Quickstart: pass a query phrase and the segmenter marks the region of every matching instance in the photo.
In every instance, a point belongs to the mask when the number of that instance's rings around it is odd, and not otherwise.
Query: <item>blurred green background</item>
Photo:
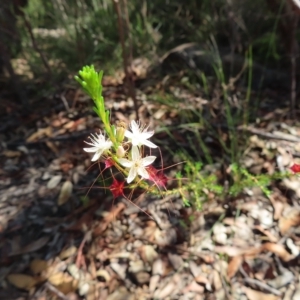
[[[168,50],[183,43],[192,42],[208,44],[215,40],[218,47],[229,47],[234,52],[244,54],[251,44],[255,60],[265,64],[274,66],[287,64],[287,42],[280,37],[280,24],[287,23],[285,12],[285,1],[237,0],[133,0],[124,2],[128,10],[130,25],[130,34],[133,46],[133,57],[145,56],[152,59],[163,54]],[[32,39],[28,27],[24,25],[24,16],[30,24],[36,43],[48,62],[54,75],[61,78],[76,71],[86,64],[96,64],[109,73],[113,73],[116,68],[122,66],[122,52],[119,40],[117,17],[112,0],[28,0],[28,4],[20,9],[24,12],[23,16],[18,12],[16,26],[18,36],[10,40],[9,48],[12,58],[23,58],[28,65],[32,76],[39,76],[46,71],[39,54],[32,45]],[[21,1],[13,1],[17,5]],[[2,31],[7,24],[2,25]]]

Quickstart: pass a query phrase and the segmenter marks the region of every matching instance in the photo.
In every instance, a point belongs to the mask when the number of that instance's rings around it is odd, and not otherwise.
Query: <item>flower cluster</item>
[[[151,148],[158,148],[155,144],[149,141],[149,138],[155,133],[152,131],[148,131],[140,126],[134,119],[130,124],[131,131],[124,129],[123,142],[121,139],[119,144],[114,154],[113,147],[113,143],[110,139],[105,137],[101,132],[90,137],[91,142],[85,142],[92,147],[88,148],[84,148],[85,151],[95,153],[91,160],[96,161],[102,158],[114,165],[118,164],[128,169],[127,183],[130,183],[134,181],[138,175],[145,179],[149,179],[150,176],[146,168],[152,164],[156,158],[156,156],[150,156],[142,157],[141,153],[142,153],[143,146],[147,146]],[[129,143],[131,144],[131,151],[126,151],[124,150]],[[116,139],[119,132],[122,127],[118,127],[115,131]],[[124,141],[125,136],[128,140]]]
[[[93,154],[91,161],[101,161],[105,163],[105,169],[114,167],[119,173],[123,174],[126,180],[127,184],[126,188],[133,188],[136,186],[141,186],[145,188],[149,187],[146,180],[154,182],[157,187],[165,187],[167,179],[163,172],[156,170],[152,165],[156,158],[154,155],[144,156],[145,147],[154,148],[158,148],[155,144],[149,140],[154,135],[154,131],[151,131],[134,120],[130,122],[129,126],[123,122],[118,122],[115,126],[110,123],[109,111],[105,109],[104,100],[102,96],[102,87],[101,82],[103,73],[95,71],[93,66],[85,66],[75,78],[94,101],[94,110],[97,114],[103,123],[104,131],[95,134],[91,134],[90,139],[86,144],[90,146],[83,150]],[[113,177],[113,182],[110,187],[111,192],[115,198],[122,195],[125,187],[125,181],[119,181]]]

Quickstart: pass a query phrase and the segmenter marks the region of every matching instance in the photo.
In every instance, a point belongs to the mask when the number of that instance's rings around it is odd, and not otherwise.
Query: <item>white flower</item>
[[[127,180],[127,184],[131,182],[135,179],[137,175],[139,175],[143,178],[148,179],[149,175],[145,167],[151,164],[156,158],[155,156],[149,156],[142,158],[140,154],[139,150],[137,146],[133,146],[132,148],[131,155],[131,160],[126,159],[122,158],[119,159],[119,163],[123,166],[127,168],[130,168]]]
[[[105,136],[100,132],[98,135],[96,132],[96,135],[91,134],[91,137],[89,137],[91,141],[92,142],[85,142],[93,147],[89,148],[84,148],[83,150],[87,152],[96,152],[91,160],[92,161],[96,161],[100,158],[102,154],[111,148],[113,144],[109,139],[107,140],[105,140]]]
[[[143,128],[138,125],[134,120],[132,120],[130,126],[132,132],[131,132],[128,130],[125,131],[125,137],[127,137],[131,142],[133,146],[138,146],[145,145],[151,148],[156,148],[157,146],[153,143],[148,140],[154,133],[154,131],[145,131],[149,128]]]

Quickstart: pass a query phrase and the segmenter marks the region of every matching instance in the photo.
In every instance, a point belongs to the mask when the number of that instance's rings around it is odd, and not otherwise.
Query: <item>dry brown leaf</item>
[[[23,152],[19,151],[5,150],[7,151],[3,151],[1,154],[9,158],[19,157],[23,154],[21,153]]]
[[[279,298],[279,297],[272,294],[268,294],[264,293],[248,288],[244,286],[242,288],[244,293],[245,293],[249,300],[278,300]]]
[[[105,217],[101,222],[94,230],[93,235],[96,236],[100,235],[101,233],[105,231],[107,227],[113,220],[117,218],[118,214],[123,210],[125,209],[125,204],[123,203],[117,203],[119,204],[115,205],[111,211]]]
[[[204,261],[204,263],[209,264],[213,264],[215,261],[215,257],[211,254],[206,255],[204,254],[199,253],[199,254],[196,255]]]
[[[283,245],[279,244],[270,243],[266,243],[262,245],[261,250],[264,251],[269,251],[273,253],[279,257],[284,261],[287,262],[294,258],[294,256],[289,253],[284,247]]]
[[[57,146],[56,146],[54,142],[50,141],[45,141],[46,144],[48,148],[52,150],[54,154],[55,153],[58,157],[59,154],[59,151]]]
[[[62,179],[62,175],[57,175],[55,176],[54,176],[48,181],[47,186],[48,189],[53,189],[57,187],[57,186],[61,180]]]
[[[204,286],[200,285],[197,283],[195,282],[197,281],[193,281],[185,287],[182,292],[184,294],[188,293],[189,292],[194,292],[198,294],[203,294],[205,290]]]
[[[229,256],[229,257],[233,257],[238,256],[244,254],[244,253],[249,250],[238,248],[239,247],[229,246],[216,246],[215,248],[215,252],[219,253],[223,253]]]
[[[169,282],[169,283],[162,287],[158,289],[154,292],[154,298],[156,298],[161,299],[166,298],[172,294],[172,293],[176,288],[176,283],[172,281]],[[204,289],[203,286],[202,289]],[[196,282],[195,284],[197,285]]]
[[[281,234],[285,234],[291,227],[299,226],[300,224],[300,214],[299,210],[295,210],[291,209],[289,214],[287,216],[283,217],[280,218],[278,224]]]
[[[235,275],[237,272],[243,261],[243,257],[241,256],[236,256],[232,258],[228,266],[227,273],[228,278],[230,279],[235,276]]]
[[[20,289],[30,290],[33,287],[38,283],[38,280],[31,276],[23,274],[11,274],[7,276],[7,278],[8,282],[12,284],[14,286]]]
[[[213,286],[215,290],[216,291],[217,291],[222,288],[223,284],[222,286],[222,281],[220,273],[216,270],[213,270]]]
[[[76,122],[72,120],[63,125],[63,128],[67,129],[71,129],[73,126],[74,128],[74,126]]]
[[[194,261],[195,260],[190,260],[189,264],[189,268],[191,273],[194,277],[196,277],[202,273],[202,266]]]
[[[270,194],[269,199],[272,204],[274,210],[273,217],[275,221],[279,220],[279,219],[281,216],[284,209],[284,203],[282,201],[278,201],[271,195]]]
[[[239,203],[237,206],[237,208],[241,210],[242,211],[248,212],[252,210],[254,206],[257,206],[257,202],[259,201],[255,200],[251,200],[253,201]]]
[[[59,258],[62,260],[66,259],[74,255],[74,253],[75,255],[77,251],[77,247],[73,246],[70,247],[64,250],[59,254]]]
[[[32,260],[29,267],[30,267],[31,272],[35,275],[39,274],[46,270],[48,267],[48,262],[44,260],[39,259],[36,259]]]
[[[240,249],[236,247],[225,246],[221,247],[215,247],[215,251],[218,253],[224,253],[231,257],[243,255],[249,258],[254,257],[263,251],[269,251],[275,254],[280,257],[280,258],[286,262],[289,261],[294,258],[294,256],[287,252],[284,247],[283,245],[272,243],[265,243],[260,247],[256,248],[244,249]]]
[[[9,253],[9,257],[18,255],[27,253],[36,251],[43,247],[48,243],[49,239],[50,238],[46,236],[44,237],[43,237],[22,248],[23,249],[18,249],[15,251],[11,251],[13,252]]]
[[[89,288],[87,294],[85,294],[85,300],[90,300],[103,299],[107,299],[107,295],[103,294],[104,295],[99,294],[102,292],[102,289],[100,289],[95,285],[89,285]]]
[[[67,231],[80,231],[84,229],[84,228],[88,228],[91,223],[93,220],[92,216],[92,212],[91,209],[88,211],[80,217],[80,219],[74,224],[70,226],[65,229]]]
[[[265,229],[260,225],[257,225],[253,227],[255,229],[259,231],[265,235],[269,240],[269,241],[274,243],[278,242],[278,238],[274,236],[271,232]]]
[[[196,277],[195,276],[195,280],[197,283],[207,285],[205,284],[210,284],[209,279],[208,281],[207,277],[200,275]]]
[[[67,129],[72,132],[73,131],[77,130],[75,129],[79,129],[81,128],[77,128],[81,125],[85,123],[85,119],[83,118],[79,118],[78,120],[74,121],[72,120],[63,125],[63,128]]]
[[[45,137],[43,136],[51,137],[52,135],[52,128],[50,127],[46,127],[48,128],[44,128],[38,129],[38,131],[34,133],[26,139],[26,142],[33,142],[39,139]]]
[[[68,180],[66,181],[65,181],[61,188],[61,190],[58,198],[57,203],[59,206],[65,204],[69,199],[72,193],[73,188],[73,184]]]
[[[64,124],[69,121],[69,119],[65,117],[62,117],[61,115],[61,117],[53,119],[50,123],[51,126],[56,128],[60,128]]]
[[[60,291],[65,294],[76,291],[76,290],[78,287],[78,281],[68,274],[66,273],[60,272],[50,276],[48,279],[49,282],[53,285]]]
[[[150,279],[149,286],[149,290],[152,294],[155,291],[161,279],[160,275],[152,275]]]

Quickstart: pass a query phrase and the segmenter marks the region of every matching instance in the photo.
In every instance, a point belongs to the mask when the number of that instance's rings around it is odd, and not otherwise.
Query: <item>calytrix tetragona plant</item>
[[[132,120],[129,126],[120,120],[116,125],[111,124],[109,110],[105,110],[105,102],[102,93],[102,83],[103,71],[97,73],[93,66],[85,66],[75,78],[81,85],[87,94],[91,97],[94,102],[94,110],[99,117],[103,124],[104,133],[100,132],[91,135],[86,143],[91,147],[84,148],[84,151],[94,153],[91,161],[100,161],[105,163],[105,169],[114,168],[123,175],[124,181],[119,181],[113,177],[113,182],[110,187],[111,192],[115,198],[119,196],[124,196],[124,188],[134,188],[139,187],[152,192],[157,193],[161,187],[166,189],[167,178],[162,171],[155,169],[152,165],[156,158],[154,155],[144,156],[145,151],[144,147],[153,148],[157,148],[157,146],[149,140],[154,134],[154,131],[149,131],[148,128],[141,125],[138,121]],[[155,184],[150,186],[149,182],[153,182]]]
[[[109,188],[114,198],[122,196],[128,199],[124,193],[124,190],[140,188],[149,193],[163,195],[180,194],[185,205],[190,205],[190,201],[185,197],[190,194],[194,197],[197,208],[201,208],[202,194],[206,191],[211,191],[217,195],[225,195],[224,188],[216,183],[218,179],[213,175],[208,176],[201,174],[201,165],[194,162],[186,165],[186,171],[193,180],[186,181],[183,186],[183,178],[179,172],[176,176],[177,180],[177,187],[170,190],[166,189],[168,179],[163,172],[163,170],[158,170],[152,165],[157,157],[153,155],[145,155],[146,151],[146,147],[151,149],[158,148],[155,144],[149,140],[154,135],[154,131],[151,131],[137,121],[132,120],[129,125],[121,121],[111,124],[110,111],[105,109],[105,103],[102,93],[102,82],[103,71],[97,73],[93,66],[85,66],[75,78],[81,85],[84,90],[92,99],[94,103],[94,110],[99,117],[103,124],[103,132],[100,131],[90,135],[89,140],[85,142],[89,147],[84,148],[85,151],[93,154],[91,161],[95,162],[100,161],[106,165],[104,169],[110,169],[112,176],[112,182]],[[245,186],[249,186],[254,180],[265,191],[264,186],[268,183],[270,178],[265,178],[265,175],[251,176],[246,170],[240,169],[245,178],[233,185],[231,189],[236,193],[241,191]],[[300,165],[294,163],[289,169],[294,173],[300,174]],[[117,173],[121,173],[121,180],[114,177]],[[287,175],[280,175],[280,179],[283,177]]]

